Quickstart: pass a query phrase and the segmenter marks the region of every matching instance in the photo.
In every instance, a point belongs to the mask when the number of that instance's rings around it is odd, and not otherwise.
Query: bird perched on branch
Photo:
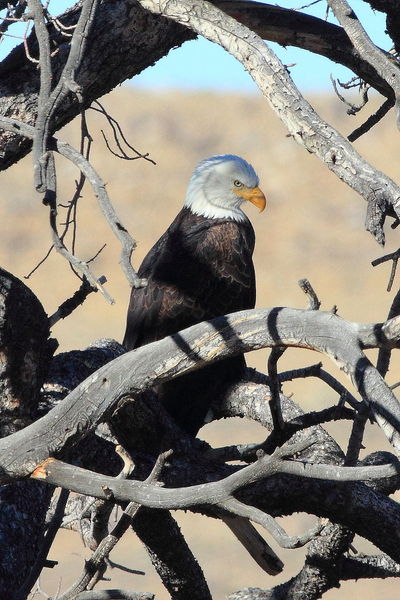
[[[184,206],[170,226],[146,256],[139,270],[139,277],[148,279],[147,287],[132,290],[123,345],[129,350],[162,338],[199,322],[240,310],[253,308],[255,304],[255,278],[252,257],[254,246],[254,232],[251,224],[241,207],[245,201],[250,201],[262,211],[265,207],[265,197],[258,186],[259,180],[252,166],[238,156],[224,155],[204,159],[196,168],[189,183]],[[240,378],[245,366],[244,357],[240,356],[221,361],[162,385],[158,391],[164,406],[183,430],[193,436],[203,424],[211,402],[220,394],[226,385]]]
[[[147,287],[132,289],[123,344],[130,350],[175,333],[191,325],[229,313],[254,307],[256,294],[254,269],[252,260],[255,238],[251,223],[241,208],[247,200],[263,211],[266,203],[265,196],[258,186],[259,180],[254,168],[242,158],[232,155],[207,157],[196,168],[189,183],[184,206],[167,230],[148,253],[139,270],[139,277],[147,279]],[[244,356],[239,356],[220,361],[161,385],[156,389],[165,407],[180,427],[191,435],[195,435],[204,423],[211,403],[230,385],[240,379],[245,367]],[[270,574],[278,574],[284,565],[247,519],[231,516],[223,519],[260,566]]]

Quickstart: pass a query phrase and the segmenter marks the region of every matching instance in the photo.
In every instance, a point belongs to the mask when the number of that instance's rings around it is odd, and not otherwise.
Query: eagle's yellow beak
[[[264,194],[258,186],[253,188],[243,188],[239,190],[235,190],[236,193],[246,200],[254,204],[261,212],[265,209],[266,203],[266,199]]]

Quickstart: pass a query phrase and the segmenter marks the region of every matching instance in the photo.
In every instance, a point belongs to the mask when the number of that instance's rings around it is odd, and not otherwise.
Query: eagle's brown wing
[[[231,312],[253,307],[255,303],[255,281],[252,257],[254,246],[254,233],[248,221],[238,224],[231,221],[199,217],[184,208],[169,228],[146,256],[139,271],[139,275],[148,279],[148,287],[132,290],[124,342],[128,350],[177,332],[192,324]],[[209,365],[198,371],[181,376],[158,387],[160,400],[181,428],[191,435],[195,435],[204,422],[211,403],[230,385],[241,376],[245,363],[243,355]],[[257,562],[267,573],[276,574],[282,570],[282,562],[246,519],[230,517],[227,524]]]
[[[164,337],[201,321],[239,310],[253,307],[255,302],[255,282],[252,255],[254,244],[254,233],[248,220],[242,224],[220,219],[207,219],[193,214],[187,209],[182,209],[174,222],[148,253],[139,270],[139,276],[148,279],[147,287],[132,290],[127,319],[127,326],[123,343],[128,350]]]

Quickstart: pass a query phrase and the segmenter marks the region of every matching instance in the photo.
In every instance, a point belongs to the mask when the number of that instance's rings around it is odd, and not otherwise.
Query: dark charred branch
[[[56,340],[49,339],[48,319],[37,297],[19,280],[5,270],[0,269],[0,436],[4,437],[22,429],[31,423],[37,418],[39,410],[40,390],[48,371],[52,356],[57,346]],[[12,597],[23,581],[29,574],[36,557],[40,550],[45,530],[45,516],[52,492],[51,486],[39,486],[34,482],[23,481],[10,486],[3,486],[0,491],[0,532],[2,561],[0,568],[0,597]]]
[[[309,551],[306,561],[306,565],[298,575],[288,582],[270,589],[249,588],[245,590],[240,590],[229,596],[229,600],[296,600],[300,592],[302,600],[317,600],[323,593],[332,588],[340,586],[340,581],[378,578],[383,579],[390,577],[400,577],[400,566],[385,555],[370,556],[366,555],[359,555],[355,557],[341,556],[341,552],[346,548],[344,543],[340,544],[340,536],[335,532],[329,533],[325,531],[326,540],[320,539],[320,543],[330,542],[333,547],[329,551],[317,556],[316,554],[312,562]]]
[[[366,0],[371,7],[372,8],[381,12],[386,13],[387,17],[386,22],[387,32],[393,41],[396,52],[400,54],[400,17],[397,0]]]
[[[46,519],[47,511],[53,490],[51,486],[44,486],[32,481],[25,481],[1,487],[0,504],[0,521],[1,543],[0,550],[2,557],[0,572],[0,597],[17,598],[17,593],[24,598],[30,590],[29,583],[40,568],[36,560],[43,550],[49,536],[48,523]],[[45,390],[40,397],[36,388],[37,377],[32,371],[32,384],[35,390],[31,398],[37,398],[37,405],[34,414],[34,418],[43,414],[60,402],[65,395],[87,376],[123,350],[118,343],[109,341],[84,351],[69,352],[67,360],[65,354],[59,354],[52,361],[46,379]],[[113,446],[93,434],[82,440],[77,458],[88,466],[100,471],[106,467],[109,475],[116,475],[121,467],[120,459],[116,456]],[[36,298],[27,297],[31,309],[19,315],[19,323],[23,328],[24,318],[33,320],[38,311],[47,322],[47,317]],[[19,293],[15,301],[15,308],[21,305],[27,290],[20,281],[14,281]],[[36,334],[48,330],[48,326],[41,328],[36,323]],[[29,410],[27,423],[31,422],[32,416]],[[20,421],[15,419],[15,426],[21,427]],[[27,335],[25,343],[31,338]],[[43,356],[43,366],[46,364]]]
[[[40,389],[46,376],[53,353],[57,346],[56,340],[50,340],[48,320],[41,304],[34,294],[19,280],[5,270],[0,269],[0,351],[1,355],[0,384],[0,437],[4,437],[26,426],[36,418],[38,406]]]
[[[362,125],[358,127],[352,132],[348,136],[348,141],[353,142],[369,131],[383,119],[383,118],[394,105],[395,103],[393,98],[389,98],[380,106],[378,110],[369,117]]]
[[[2,558],[0,568],[0,596],[4,598],[16,598],[16,593],[24,582],[29,577],[37,556],[41,550],[45,533],[45,522],[46,514],[53,490],[52,486],[41,486],[32,481],[21,481],[12,485],[2,486],[0,493],[0,536],[1,540],[0,549]]]
[[[172,598],[179,600],[190,598],[194,600],[211,600],[210,592],[200,566],[193,555],[184,538],[176,522],[168,511],[141,509],[133,523],[132,527],[145,546],[153,564]]]

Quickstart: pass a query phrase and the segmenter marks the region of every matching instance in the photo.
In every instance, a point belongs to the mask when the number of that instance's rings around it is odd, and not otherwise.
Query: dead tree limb
[[[393,90],[395,98],[400,100],[400,71],[399,64],[390,55],[386,55],[371,40],[361,24],[355,13],[346,0],[327,0],[328,4],[332,10],[335,16],[347,34],[357,52],[366,59],[377,72]]]
[[[83,107],[87,108],[96,99],[153,64],[172,49],[195,37],[194,32],[171,21],[152,15],[146,11],[134,0],[122,0],[118,3],[100,2],[89,39],[86,55],[80,67],[79,78],[81,105],[75,98],[69,98],[59,108],[54,116],[53,133],[77,115]],[[238,0],[217,0],[215,4],[264,38],[277,42],[284,46],[293,45],[318,53],[346,66],[387,97],[392,97],[392,90],[370,65],[355,50],[342,28],[308,15],[275,6]],[[23,114],[25,123],[33,125],[37,116],[38,94],[38,73],[35,65],[28,60],[22,44],[10,54],[0,65],[0,114],[18,118]],[[0,169],[6,168],[24,156],[30,150],[31,142],[9,133],[0,135]],[[81,6],[77,5],[59,17],[67,28],[77,24]],[[66,62],[66,52],[59,52],[52,60],[53,73],[57,79]],[[65,47],[66,39],[57,28],[50,26],[52,48]],[[36,44],[32,36],[28,41],[34,49]],[[93,72],[102,73],[101,77],[93,77]]]
[[[268,346],[293,346],[316,350],[327,354],[346,373],[370,407],[377,421],[396,450],[400,451],[400,409],[398,401],[363,352],[363,348],[382,347],[399,347],[399,319],[395,318],[383,324],[359,324],[348,322],[331,313],[285,308],[273,308],[239,312],[190,327],[186,330],[123,355],[106,365],[72,391],[62,404],[32,425],[0,441],[1,481],[5,483],[28,475],[50,456],[60,456],[102,421],[106,420],[119,401],[130,395],[136,395],[165,380],[201,367],[205,362]]]
[[[52,356],[57,346],[56,340],[49,339],[49,327],[47,317],[37,297],[17,278],[1,268],[0,271],[0,437],[5,437],[29,425],[39,416],[40,389],[48,373]],[[2,567],[0,571],[0,596],[11,597],[19,588],[22,580],[28,577],[36,556],[40,550],[45,532],[45,519],[52,492],[51,486],[39,487],[32,481],[23,481],[11,486],[0,487],[0,532],[2,560]]]

